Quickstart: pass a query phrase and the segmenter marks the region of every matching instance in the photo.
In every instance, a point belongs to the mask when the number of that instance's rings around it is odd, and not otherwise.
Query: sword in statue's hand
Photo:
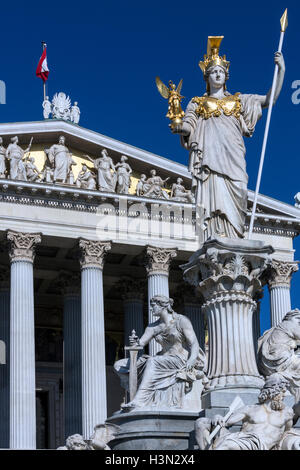
[[[266,147],[268,136],[271,117],[274,99],[277,80],[278,72],[278,65],[276,62],[274,73],[271,91],[266,124],[263,142],[260,160],[260,162],[257,180],[251,216],[249,228],[249,233],[248,238],[251,239],[252,235],[255,215],[257,203],[258,194],[259,192],[261,179]],[[280,20],[281,26],[281,31],[279,44],[278,48],[278,52],[281,53],[282,49],[283,41],[285,32],[288,25],[287,10],[286,9]]]

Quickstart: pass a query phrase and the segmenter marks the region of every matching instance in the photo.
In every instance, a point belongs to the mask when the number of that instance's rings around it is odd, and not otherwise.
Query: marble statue
[[[70,153],[69,151],[69,161],[68,170],[67,183],[73,185],[74,183],[74,175],[72,167],[77,165],[77,163],[73,160],[71,151]]]
[[[80,108],[78,106],[78,102],[74,102],[74,105],[71,107],[70,118],[73,123],[78,124],[80,119]]]
[[[111,157],[109,157],[107,150],[103,149],[101,152],[102,157],[95,159],[95,160],[88,156],[86,156],[93,164],[95,168],[98,172],[98,188],[100,191],[111,192],[115,192],[116,180],[115,166]]]
[[[65,446],[58,447],[57,450],[92,450],[88,443],[84,440],[82,435],[78,434],[75,434],[70,436],[66,439],[66,443]]]
[[[194,196],[192,195],[191,190],[187,190],[183,185],[183,179],[179,177],[176,182],[172,185],[171,192],[171,199],[176,201],[192,203],[194,202]]]
[[[123,411],[129,411],[141,409],[161,410],[182,409],[184,399],[191,391],[195,382],[200,381],[202,385],[207,382],[205,374],[206,366],[205,354],[201,349],[191,323],[188,318],[175,312],[172,307],[173,300],[161,295],[152,297],[150,304],[153,315],[159,319],[153,323],[149,324],[141,338],[135,342],[137,346],[145,347],[153,339],[161,345],[162,349],[156,356],[142,356],[137,360],[138,378],[139,385],[133,400],[126,404],[121,405]],[[120,377],[128,373],[130,365],[128,359],[116,361],[114,367]]]
[[[56,450],[111,450],[107,444],[115,438],[117,434],[120,429],[119,426],[109,423],[98,425],[95,426],[93,435],[89,439],[85,440],[82,435],[76,434],[69,436],[66,440],[65,446],[61,446]]]
[[[168,193],[163,189],[163,185],[169,180],[169,177],[163,180],[161,177],[156,175],[156,170],[152,169],[150,172],[151,176],[150,178],[146,179],[145,175],[141,175],[140,185],[138,182],[136,194],[137,193],[138,196],[142,196],[156,198],[169,199]]]
[[[61,181],[62,183],[66,183],[70,167],[70,160],[69,151],[65,144],[65,137],[60,135],[59,139],[59,143],[51,146],[49,150],[46,154],[53,168],[54,168],[53,179],[54,182]]]
[[[31,147],[32,138],[29,145],[27,149],[23,150],[18,144],[18,137],[16,136],[11,138],[11,142],[7,148],[6,153],[6,157],[10,162],[10,180],[20,180],[27,181],[26,170],[25,165],[23,159],[25,154],[29,152]]]
[[[52,111],[52,105],[50,101],[48,96],[46,96],[45,99],[42,104],[43,110],[43,115],[44,119],[49,119],[49,117]]]
[[[92,190],[96,189],[96,184],[95,177],[92,173],[88,168],[86,164],[82,164],[82,169],[79,173],[76,182],[76,186],[83,189],[88,189]]]
[[[283,399],[287,389],[287,381],[277,374],[274,374],[266,379],[265,384],[258,397],[258,404],[247,406],[240,408],[233,413],[225,423],[222,416],[216,415],[212,420],[208,418],[199,418],[195,424],[195,434],[196,440],[201,450],[207,449],[209,445],[209,450],[270,450],[275,448],[281,440],[285,433],[292,429],[294,418],[294,410],[290,407],[285,405]],[[212,428],[217,425],[221,426],[221,432],[211,445],[209,437]],[[241,431],[237,432],[230,432],[226,429],[237,424],[242,421]]]
[[[6,150],[4,146],[3,145],[3,140],[1,136],[0,139],[0,178],[5,178],[6,176]]]
[[[300,192],[298,192],[294,197],[295,203],[295,207],[300,208]]]
[[[34,157],[30,157],[25,161],[25,165],[27,180],[31,182],[41,181],[40,174],[39,170],[38,169],[35,164],[35,160]]]
[[[43,109],[43,113],[44,119],[49,119],[50,114],[52,118],[61,119],[72,122],[78,125],[80,118],[80,109],[78,106],[78,102],[74,102],[74,106],[71,106],[71,100],[69,96],[62,92],[59,92],[54,95],[51,103],[48,96],[46,96],[42,104]]]
[[[236,93],[232,95],[226,89],[226,85],[229,75],[229,62],[223,57],[219,56],[219,49],[223,36],[218,37],[209,37],[208,42],[207,54],[199,64],[206,82],[206,92],[202,97],[195,96],[189,103],[181,123],[171,126],[172,132],[180,135],[182,145],[189,150],[190,157],[189,170],[192,175],[192,186],[196,195],[196,205],[204,210],[205,228],[204,240],[210,236],[215,235],[237,238],[243,238],[245,219],[247,207],[247,187],[248,177],[246,172],[244,136],[251,137],[262,114],[262,109],[268,107],[270,99],[270,92],[266,95]],[[277,51],[275,55],[275,62],[278,66],[278,77],[274,101],[278,98],[282,87],[285,70],[283,55]]]
[[[300,399],[300,356],[298,348],[300,344],[300,311],[295,309],[286,314],[281,323],[265,332],[258,340],[258,367],[261,374],[267,376],[277,373],[281,375],[288,383],[288,389],[295,398],[297,403]]]
[[[68,95],[68,98],[65,93],[61,92],[55,94],[52,100],[52,118],[59,119],[67,120],[71,120],[71,110],[70,112],[71,105],[71,101]]]
[[[115,168],[117,175],[117,181],[116,192],[120,194],[128,194],[131,182],[131,178],[130,176],[132,172],[132,170],[128,163],[125,162],[129,159],[126,156],[122,155],[121,158],[121,162],[116,164]]]
[[[136,195],[139,196],[143,196],[143,195],[146,190],[146,184],[147,176],[145,174],[141,174],[140,180],[138,182],[136,188]]]

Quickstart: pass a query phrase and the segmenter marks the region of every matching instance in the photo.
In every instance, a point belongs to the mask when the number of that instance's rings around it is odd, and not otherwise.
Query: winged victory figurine
[[[181,121],[185,113],[184,112],[181,107],[181,101],[183,98],[180,93],[181,93],[182,84],[183,80],[181,79],[177,87],[170,79],[169,84],[169,88],[162,82],[158,76],[156,78],[156,84],[159,92],[163,98],[168,99],[168,113],[165,115],[172,121],[171,128],[172,125],[181,123]]]

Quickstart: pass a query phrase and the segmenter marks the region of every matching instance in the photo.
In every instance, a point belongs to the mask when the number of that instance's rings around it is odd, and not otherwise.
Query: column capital
[[[92,268],[90,267],[102,269],[103,271],[105,255],[111,250],[111,241],[95,241],[83,239],[79,239],[79,246],[81,253],[80,259],[80,263],[81,269],[88,268]]]
[[[169,275],[169,270],[170,264],[173,258],[177,257],[177,249],[166,248],[162,248],[148,245],[146,248],[146,270],[148,275],[153,274],[160,274]]]
[[[7,239],[9,243],[9,256],[11,262],[20,261],[27,261],[33,263],[35,255],[35,245],[41,242],[41,233],[27,233],[8,231],[7,234]]]
[[[269,288],[282,286],[283,287],[290,287],[291,277],[294,272],[298,271],[298,262],[289,262],[277,260],[273,259],[271,266],[271,274],[270,278],[268,282],[269,284]]]
[[[81,279],[80,274],[79,272],[63,271],[61,271],[58,276],[53,282],[61,291],[63,295],[81,294],[80,293]]]
[[[125,301],[128,300],[144,300],[144,293],[146,289],[146,279],[139,279],[124,277],[119,280],[116,285],[116,288],[120,291],[122,299]]]

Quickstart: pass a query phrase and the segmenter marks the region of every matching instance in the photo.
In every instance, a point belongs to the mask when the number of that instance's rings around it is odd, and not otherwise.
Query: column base
[[[254,388],[254,389],[263,387],[265,381],[263,377],[259,376],[249,375],[236,374],[232,375],[229,375],[217,377],[210,379],[210,383],[208,389],[209,391],[219,389],[229,389],[233,388],[233,389],[246,387],[247,388]]]

